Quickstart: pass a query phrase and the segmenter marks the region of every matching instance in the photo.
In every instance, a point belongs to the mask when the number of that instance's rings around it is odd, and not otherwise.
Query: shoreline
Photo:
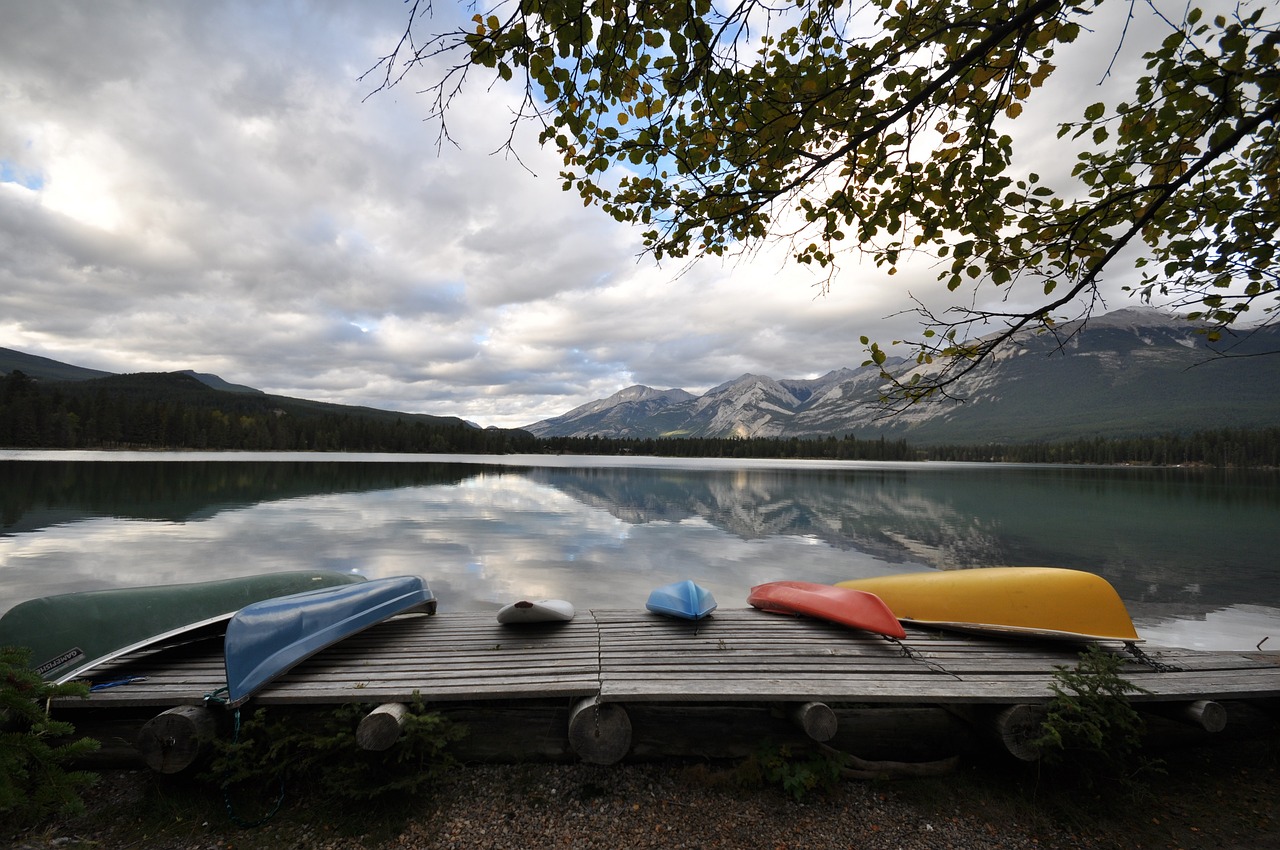
[[[16,850],[135,847],[162,850],[321,848],[328,850],[575,847],[582,848],[685,847],[758,850],[837,847],[864,850],[1117,850],[1176,847],[1186,850],[1261,850],[1280,847],[1280,735],[1273,729],[1260,736],[1214,738],[1214,742],[1151,753],[1164,760],[1164,772],[1148,772],[1132,787],[1093,785],[1070,787],[1039,765],[1013,764],[1004,759],[966,760],[951,775],[888,782],[847,780],[797,801],[775,785],[761,785],[749,761],[624,763],[616,766],[540,763],[464,765],[452,770],[439,786],[407,801],[333,804],[309,799],[303,789],[287,789],[280,811],[263,825],[248,830],[234,825],[215,787],[141,770],[103,770],[100,781],[83,795],[89,811],[13,837]],[[249,793],[232,802],[246,819],[258,816],[274,795]]]

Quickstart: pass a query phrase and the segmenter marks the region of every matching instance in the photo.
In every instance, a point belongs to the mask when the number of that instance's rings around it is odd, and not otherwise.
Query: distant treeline
[[[830,459],[857,460],[915,460],[921,456],[904,439],[888,440],[884,438],[858,439],[852,436],[809,438],[725,438],[703,437],[637,438],[590,437],[551,437],[540,439],[544,452],[591,455],[633,455],[667,457]]]
[[[904,439],[860,439],[853,436],[813,438],[654,438],[630,439],[595,437],[573,438],[544,438],[541,442],[544,451],[578,454],[614,455],[625,454],[666,457],[710,457],[878,460],[883,461],[918,460],[1029,463],[1180,465],[1203,465],[1221,467],[1261,467],[1280,468],[1280,427],[1254,430],[1220,429],[1180,435],[1110,439],[1101,437],[1049,443],[913,447]]]
[[[1169,435],[1127,438],[1090,438],[1059,442],[1017,445],[961,446],[938,446],[923,450],[928,459],[941,460],[1034,463],[1129,464],[1166,466],[1201,465],[1220,467],[1255,467],[1280,468],[1280,427],[1247,430],[1226,428],[1200,431],[1187,435]]]
[[[422,416],[317,403],[266,395],[215,391],[186,374],[123,376],[95,381],[42,384],[16,371],[0,378],[0,448],[156,449],[510,454],[515,453],[895,461],[930,460],[1036,463],[1185,465],[1280,468],[1280,427],[1253,430],[1217,429],[1192,434],[1110,439],[1101,437],[1049,443],[913,447],[903,438],[858,438],[851,435],[814,438],[648,438],[558,437],[540,439],[520,430],[478,429],[456,418]]]
[[[338,451],[408,453],[504,453],[537,451],[535,439],[524,431],[476,428],[456,418],[422,416],[327,405],[256,394],[227,393],[211,389],[194,378],[179,374],[61,383],[44,385],[16,370],[0,379],[0,446],[13,448],[168,449],[266,451]]]

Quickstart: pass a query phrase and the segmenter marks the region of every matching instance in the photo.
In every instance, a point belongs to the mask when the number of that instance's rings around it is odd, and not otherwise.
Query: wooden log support
[[[363,751],[383,751],[390,748],[399,738],[403,730],[409,711],[408,707],[401,703],[387,703],[379,706],[363,717],[358,725],[356,735],[358,745]]]
[[[1179,716],[1183,719],[1211,733],[1221,732],[1227,724],[1227,714],[1225,709],[1220,703],[1210,700],[1197,700],[1181,706]]]
[[[1202,699],[1189,702],[1177,702],[1146,704],[1137,704],[1137,706],[1152,712],[1199,728],[1210,733],[1220,733],[1227,725],[1227,711],[1221,703],[1215,701]]]
[[[136,744],[137,750],[149,768],[163,774],[176,774],[192,766],[208,751],[208,745],[216,736],[216,718],[213,712],[203,706],[181,705],[163,712],[145,723],[139,733]]]
[[[837,734],[828,744],[845,752],[853,753],[868,760],[931,761],[958,754],[976,754],[989,745],[987,736],[971,716],[943,706],[872,706],[857,708],[836,709],[839,726]]]
[[[834,711],[826,703],[812,701],[792,706],[788,712],[788,718],[812,740],[821,743],[829,742],[836,734],[840,723]]]
[[[1035,743],[1042,733],[1042,727],[1047,711],[1043,705],[1017,704],[1003,708],[989,719],[989,730],[1012,756],[1020,760],[1030,762],[1039,760],[1041,753],[1039,748]]]
[[[632,728],[630,718],[622,705],[617,703],[599,703],[596,698],[590,697],[578,702],[570,712],[569,723],[569,741],[572,748],[582,761],[593,764],[610,765],[621,761],[631,748]]]

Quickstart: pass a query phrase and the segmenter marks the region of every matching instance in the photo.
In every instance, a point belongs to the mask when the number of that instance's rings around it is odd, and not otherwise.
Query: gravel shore
[[[476,765],[458,768],[436,791],[395,808],[349,804],[340,810],[311,805],[289,794],[281,811],[263,825],[245,830],[231,822],[215,792],[142,771],[109,771],[84,795],[90,812],[20,836],[0,836],[23,850],[59,848],[153,848],[157,850],[266,850],[272,848],[367,850],[470,848],[722,848],[726,850],[797,850],[801,848],[847,848],[859,850],[972,850],[1030,848],[1045,850],[1172,848],[1227,850],[1280,850],[1280,797],[1274,739],[1179,754],[1168,775],[1140,799],[1120,806],[1099,796],[1094,817],[1088,798],[1065,809],[1055,805],[1055,790],[1031,768],[993,769],[988,765],[963,765],[954,776],[891,782],[844,781],[799,803],[775,787],[739,788],[731,767],[670,764],[633,764],[605,767],[577,764]]]
[[[181,814],[160,834],[138,835],[128,823],[130,808],[144,805],[142,797],[154,793],[156,778],[137,772],[112,774],[85,796],[97,817],[74,819],[18,840],[18,848],[138,847],[159,850],[212,850],[216,848],[323,848],[327,850],[389,850],[406,847],[427,850],[528,850],[532,848],[709,848],[767,850],[790,848],[864,848],[868,850],[924,850],[928,848],[1050,848],[1088,848],[1098,846],[1089,839],[1061,829],[993,821],[983,814],[904,802],[892,788],[850,781],[801,803],[774,789],[742,790],[718,787],[699,772],[657,765],[602,767],[583,765],[479,766],[462,770],[433,795],[399,817],[380,810],[370,815],[368,832],[358,832],[361,819],[350,814],[284,811],[260,827],[239,829],[221,816],[184,823]]]

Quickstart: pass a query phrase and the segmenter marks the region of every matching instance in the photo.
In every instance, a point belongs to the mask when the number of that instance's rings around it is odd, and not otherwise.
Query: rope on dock
[[[229,819],[241,828],[255,828],[264,824],[277,814],[282,805],[285,795],[285,781],[282,775],[279,780],[278,794],[272,806],[262,817],[251,821],[238,816],[231,798],[229,781],[221,785],[224,807]],[[229,688],[225,686],[203,695],[205,704],[214,703],[227,706],[225,695],[229,693]],[[241,731],[241,709],[237,707],[232,710],[233,726],[232,747],[238,743]]]
[[[917,650],[904,643],[900,639],[885,635],[880,635],[887,641],[897,646],[904,657],[919,662],[932,671],[949,675],[959,681],[964,681],[961,676],[947,669],[941,664],[926,657]]]

